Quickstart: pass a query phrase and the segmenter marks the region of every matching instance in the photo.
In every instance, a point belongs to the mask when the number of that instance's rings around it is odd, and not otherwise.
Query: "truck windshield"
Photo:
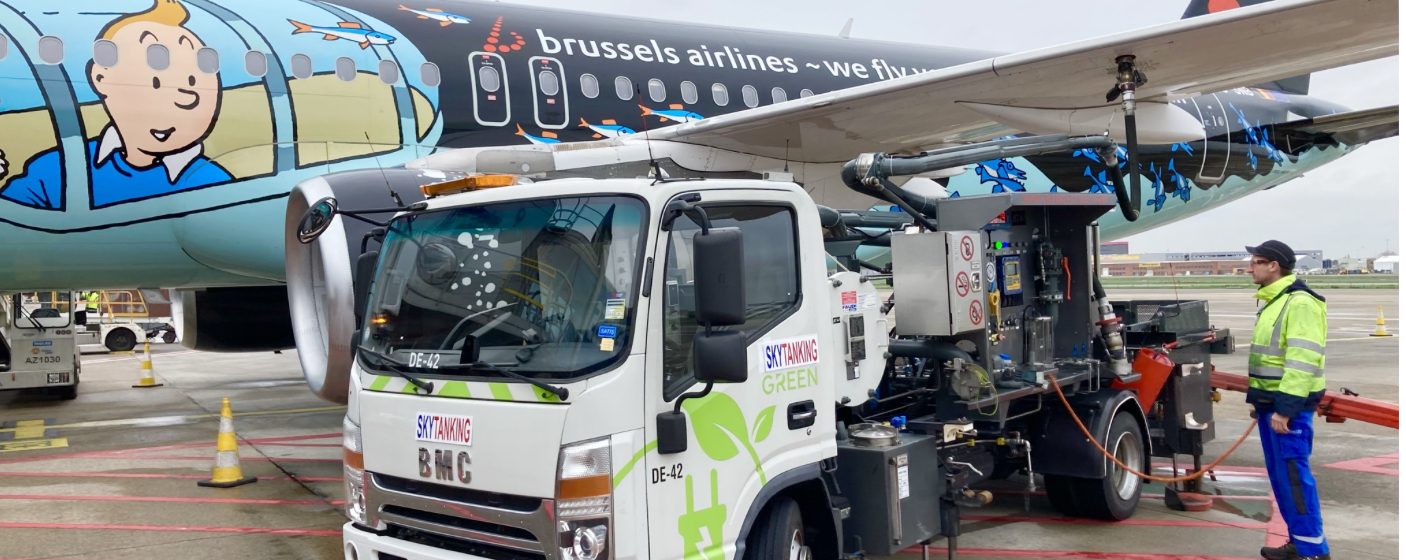
[[[504,377],[503,369],[541,380],[571,379],[599,371],[615,363],[629,346],[644,242],[645,204],[637,198],[622,196],[590,196],[516,201],[411,214],[392,221],[386,237],[368,303],[360,357],[364,368],[461,377]],[[365,358],[373,352],[390,360]]]

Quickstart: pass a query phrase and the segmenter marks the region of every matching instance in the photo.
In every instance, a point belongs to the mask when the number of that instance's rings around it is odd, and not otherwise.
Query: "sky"
[[[933,45],[955,46],[1015,53],[1179,20],[1188,3],[1183,0],[1086,0],[1059,2],[1047,0],[989,0],[982,2],[918,0],[887,0],[877,5],[834,0],[768,0],[764,2],[733,0],[676,0],[667,4],[644,0],[596,0],[578,5],[558,0],[510,0],[515,4],[568,8],[616,15],[828,35],[837,35],[849,17],[854,19],[850,37]],[[1296,249],[1322,249],[1326,257],[1373,256],[1386,250],[1399,251],[1399,208],[1400,146],[1398,137],[1370,144],[1294,181],[1152,231],[1127,238],[1133,252],[1225,251],[1277,237]],[[1368,109],[1399,103],[1399,56],[1313,74],[1310,95],[1357,109]]]

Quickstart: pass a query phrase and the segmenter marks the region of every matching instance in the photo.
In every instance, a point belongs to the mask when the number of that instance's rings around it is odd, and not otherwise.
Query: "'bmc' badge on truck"
[[[417,441],[424,441],[468,446],[472,446],[472,417],[451,416],[425,413],[418,413],[415,427],[415,436]]]

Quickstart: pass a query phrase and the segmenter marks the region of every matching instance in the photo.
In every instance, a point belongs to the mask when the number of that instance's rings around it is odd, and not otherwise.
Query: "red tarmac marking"
[[[1178,527],[1228,528],[1261,529],[1266,528],[1266,523],[1258,522],[1222,522],[1182,519],[1174,520],[1130,519],[1114,522],[1078,518],[1013,515],[964,515],[960,518],[964,521],[1010,523],[1041,523],[1087,525],[1153,526]]]
[[[21,522],[0,522],[0,529],[45,529],[135,531],[180,533],[217,533],[258,534],[300,536],[317,536],[340,537],[342,533],[340,529],[335,530],[313,529],[290,529],[255,527],[178,526],[119,524],[76,524]]]
[[[1399,465],[1399,453],[1391,453],[1386,455],[1376,456],[1337,462],[1323,465],[1324,467],[1350,471],[1384,475],[1395,477],[1399,476],[1399,468],[1388,468],[1383,465]]]
[[[962,555],[974,555],[1025,558],[1054,558],[1100,560],[1256,560],[1252,557],[1146,553],[1103,552],[1093,551],[1005,549],[999,548],[965,548],[959,547],[958,552]],[[912,548],[901,551],[902,555],[921,555],[921,548]],[[945,548],[941,546],[933,546],[931,550],[940,554]]]
[[[141,479],[171,479],[206,480],[210,476],[206,474],[146,473],[90,472],[59,472],[48,471],[44,472],[0,472],[0,478],[13,477],[44,478],[118,478]],[[280,476],[272,476],[266,477],[261,475],[259,480],[277,480],[311,482],[338,482],[344,479],[339,476],[298,476],[294,477]]]
[[[299,500],[276,499],[236,498],[174,497],[146,496],[90,495],[41,495],[19,494],[0,494],[0,500],[45,501],[88,501],[111,502],[149,502],[172,503],[224,504],[269,505],[330,505],[339,506],[344,504],[344,500],[321,500],[317,499]]]
[[[100,458],[122,460],[159,461],[186,461],[190,460],[207,461],[212,461],[214,456],[186,456],[138,455],[101,455]],[[240,462],[275,462],[282,463],[286,462],[323,463],[342,463],[342,458],[313,458],[291,457],[274,457],[257,456],[253,457],[240,457]]]

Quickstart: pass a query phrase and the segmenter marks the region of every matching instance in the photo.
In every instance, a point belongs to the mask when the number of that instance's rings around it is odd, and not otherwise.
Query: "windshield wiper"
[[[417,378],[404,371],[397,369],[397,367],[406,367],[409,365],[398,362],[392,358],[363,346],[358,345],[357,350],[378,360],[382,363],[385,369],[401,377],[421,391],[426,395],[432,393],[434,386],[433,382],[428,382]]]
[[[566,401],[570,391],[563,387],[559,387],[501,367],[487,362],[479,361],[464,364],[441,366],[441,369],[467,369],[479,371],[487,371],[500,374],[532,384],[555,395],[562,401]]]

